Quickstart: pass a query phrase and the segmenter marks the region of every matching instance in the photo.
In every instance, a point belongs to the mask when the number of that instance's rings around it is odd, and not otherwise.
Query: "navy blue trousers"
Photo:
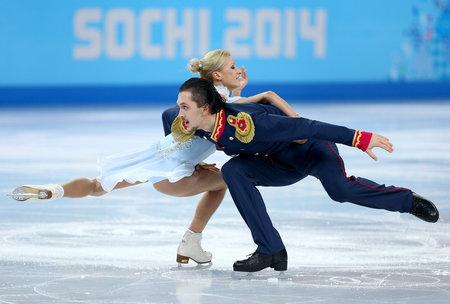
[[[405,188],[381,185],[367,179],[353,176],[347,177],[343,160],[340,156],[336,144],[325,141],[311,140],[302,145],[293,143],[283,150],[267,157],[261,157],[246,155],[240,155],[229,160],[222,168],[222,174],[228,186],[231,195],[242,217],[251,231],[253,239],[258,246],[257,252],[272,254],[284,249],[284,245],[279,234],[272,224],[261,195],[256,186],[283,186],[292,184],[309,175],[318,178],[331,199],[340,202],[348,202],[367,207],[402,212],[409,212],[412,205],[412,191]]]

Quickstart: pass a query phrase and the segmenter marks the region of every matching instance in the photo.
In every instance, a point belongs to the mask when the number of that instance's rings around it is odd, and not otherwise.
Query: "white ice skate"
[[[180,266],[189,262],[189,258],[199,264],[203,264],[210,263],[213,255],[209,252],[202,249],[201,245],[202,233],[195,233],[189,230],[184,234],[181,242],[178,247],[177,254],[177,259],[176,259]]]
[[[23,185],[14,189],[10,195],[12,198],[18,201],[25,201],[31,199],[41,201],[46,201],[55,199],[60,198],[64,195],[64,190],[61,185],[53,184],[46,185]]]

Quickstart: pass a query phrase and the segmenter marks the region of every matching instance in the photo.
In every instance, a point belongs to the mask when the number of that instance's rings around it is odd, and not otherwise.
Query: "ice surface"
[[[176,248],[193,215],[198,197],[174,198],[159,193],[149,184],[112,192],[106,196],[81,199],[66,199],[45,203],[18,203],[4,195],[20,184],[60,183],[79,177],[96,177],[96,157],[126,150],[144,147],[162,136],[161,108],[141,108],[62,110],[1,110],[0,115],[0,242],[0,303],[450,303],[450,198],[450,103],[420,103],[324,105],[296,104],[296,108],[303,116],[356,128],[375,131],[389,137],[396,147],[393,155],[378,151],[380,161],[374,162],[367,155],[347,147],[339,146],[349,175],[363,176],[384,183],[407,187],[435,201],[442,216],[437,224],[424,223],[410,215],[370,209],[333,202],[314,178],[308,178],[292,186],[280,188],[261,188],[269,212],[286,245],[289,256],[289,269],[281,274],[266,270],[251,276],[232,272],[232,263],[255,249],[249,232],[228,195],[204,232],[203,247],[213,252],[213,264],[208,267],[177,267],[175,262]],[[228,158],[218,152],[207,161],[223,164]]]

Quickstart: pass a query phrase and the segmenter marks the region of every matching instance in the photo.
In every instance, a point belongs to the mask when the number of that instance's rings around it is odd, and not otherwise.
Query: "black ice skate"
[[[423,220],[429,222],[434,223],[438,221],[439,217],[439,213],[435,205],[430,201],[413,192],[413,202],[412,207],[410,213]]]
[[[283,271],[287,270],[287,253],[285,249],[284,249],[272,255],[255,252],[247,259],[243,260],[236,261],[233,265],[233,270],[243,272],[256,272],[264,269],[270,267],[277,271]]]

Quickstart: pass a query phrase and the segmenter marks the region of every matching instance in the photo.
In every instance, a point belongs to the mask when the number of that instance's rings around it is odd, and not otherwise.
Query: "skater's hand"
[[[241,69],[241,77],[239,81],[240,83],[240,90],[243,90],[248,83],[248,78],[247,71],[245,66],[242,66]]]
[[[240,86],[232,91],[232,96],[241,96],[241,92],[245,87],[248,83],[248,77],[246,68],[243,65],[240,69],[240,76],[241,76],[239,80]]]
[[[307,139],[302,139],[300,140],[294,140],[295,143],[300,144],[304,144],[309,140]]]
[[[219,172],[220,170],[221,169],[217,168],[215,163],[211,164],[203,163],[204,162],[200,163],[196,166],[197,171],[198,170],[202,170],[200,169],[207,170],[214,172]]]
[[[300,144],[304,144],[309,140],[307,139],[301,139],[299,140],[294,140],[295,143]],[[293,115],[287,115],[290,117],[300,117],[300,114],[296,112],[296,113],[291,114]]]
[[[377,161],[377,157],[372,151],[373,148],[381,148],[385,150],[390,153],[394,152],[393,151],[393,145],[389,140],[389,139],[383,136],[373,133],[372,137],[366,151],[365,151],[370,157],[376,161]]]

